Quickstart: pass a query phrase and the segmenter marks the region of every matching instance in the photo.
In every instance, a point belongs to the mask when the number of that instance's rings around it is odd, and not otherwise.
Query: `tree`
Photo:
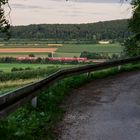
[[[48,57],[53,57],[52,53],[48,53]]]
[[[5,16],[4,5],[8,4],[8,0],[0,0],[0,33],[5,33],[7,36],[8,39],[10,35],[9,32],[10,25],[8,20],[7,20]]]
[[[130,27],[135,34],[135,36],[140,36],[140,0],[134,0],[132,1],[133,11],[133,15],[130,21]]]
[[[130,22],[129,26],[132,31],[134,34],[134,35],[128,38],[125,43],[125,51],[128,56],[136,56],[140,55],[140,0],[133,0],[131,4],[132,4],[133,8],[132,6],[133,10],[133,15],[130,21]]]

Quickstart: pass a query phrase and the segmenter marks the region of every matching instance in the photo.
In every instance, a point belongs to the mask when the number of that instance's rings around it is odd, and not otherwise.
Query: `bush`
[[[82,58],[95,59],[108,59],[109,58],[108,54],[102,54],[91,52],[87,52],[85,51],[81,53],[80,57]]]
[[[124,50],[127,56],[133,57],[134,56],[140,56],[140,40],[139,42],[140,35],[138,36],[131,37],[126,40],[124,44],[125,48]]]
[[[17,61],[16,58],[10,57],[0,57],[0,63],[12,63]]]
[[[11,72],[19,71],[18,70],[18,68],[13,67],[11,70]]]
[[[19,71],[23,71],[25,69],[21,68],[17,68],[13,67],[11,70],[11,72]]]
[[[29,53],[29,57],[35,57],[35,55],[31,53],[30,55]]]
[[[25,68],[25,70],[32,70],[34,69],[30,67],[26,67],[28,68]]]

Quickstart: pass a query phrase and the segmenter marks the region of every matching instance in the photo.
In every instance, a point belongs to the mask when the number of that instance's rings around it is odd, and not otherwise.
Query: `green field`
[[[12,63],[14,64],[6,63],[0,63],[0,71],[6,72],[10,72],[13,67],[18,68],[28,68],[28,67],[36,69],[40,67],[41,68],[47,68],[45,69],[50,68],[61,68],[59,69],[63,68],[78,66],[76,65],[67,65],[53,64],[16,64]]]
[[[110,55],[115,54],[119,54],[123,51],[123,47],[118,43],[114,43],[116,44],[109,44],[105,45],[97,44],[64,44],[64,46],[58,47],[54,47],[58,49],[54,52],[54,57],[75,57],[73,56],[79,57],[81,53],[81,52],[85,51],[90,52],[101,53],[105,53]],[[48,45],[44,43],[44,44],[33,45],[21,44],[17,44],[1,46],[0,48],[14,48],[12,49],[17,48],[30,47],[39,48],[43,47],[48,48]],[[18,53],[0,53],[0,57],[4,57],[8,56],[13,57],[28,56],[30,53],[25,52],[21,53],[16,52]],[[47,57],[48,55],[48,53],[46,52],[41,52],[35,53],[37,52],[33,53],[35,52],[32,53],[37,57]],[[53,48],[53,46],[50,47]]]
[[[102,44],[66,44],[63,46],[58,48],[56,52],[63,53],[80,53],[84,51],[94,52],[99,53],[103,53],[101,52],[105,53],[103,52],[110,53],[118,53],[122,52],[123,48],[121,45],[116,43],[117,44],[100,45]]]
[[[59,52],[54,52],[54,55],[52,56],[57,57],[72,57],[77,56],[75,57],[80,57],[80,53],[71,53]]]

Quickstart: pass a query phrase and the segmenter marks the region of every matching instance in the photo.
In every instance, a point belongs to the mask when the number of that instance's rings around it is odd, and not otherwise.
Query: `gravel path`
[[[73,92],[65,101],[62,106],[66,111],[63,121],[58,125],[58,131],[60,135],[59,138],[61,140],[140,140],[140,70],[135,72],[123,73],[118,75],[102,79],[95,80],[73,91]]]

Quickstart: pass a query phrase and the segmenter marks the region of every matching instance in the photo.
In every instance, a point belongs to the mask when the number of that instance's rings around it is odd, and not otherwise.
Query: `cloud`
[[[127,4],[121,5],[116,2],[121,0],[69,0],[67,3],[66,0],[9,0],[12,9],[11,16],[13,25],[20,25],[46,23],[85,23],[94,22],[117,19],[128,18],[131,16],[131,12],[132,10],[127,11],[126,9],[129,8],[131,9],[129,4]]]
[[[11,4],[12,9],[13,8],[20,9],[42,9],[44,7],[38,6],[29,5],[21,4]]]
[[[133,0],[67,0],[68,2],[72,2],[70,1],[74,2],[78,2],[91,3],[121,3],[121,2],[125,3],[129,3]],[[62,1],[67,1],[65,0],[52,0],[55,1],[59,2]]]

